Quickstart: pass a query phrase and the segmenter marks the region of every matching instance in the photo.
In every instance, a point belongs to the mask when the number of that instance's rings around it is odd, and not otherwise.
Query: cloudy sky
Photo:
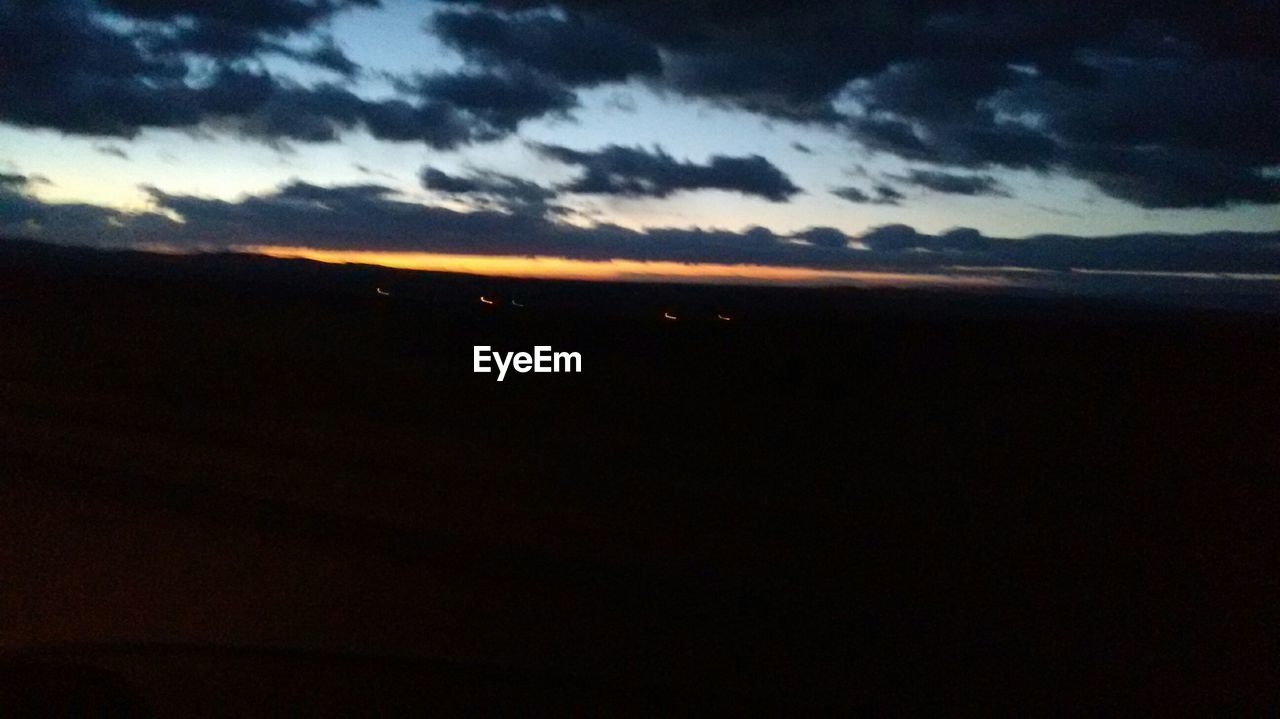
[[[1126,2],[1047,0],[749,2],[745,0],[499,0],[494,2],[374,0],[0,0],[0,233],[54,241],[190,249],[262,247],[323,251],[536,256],[725,265],[919,272],[969,278],[973,268],[1130,273],[1231,273],[1260,281],[1280,270],[1280,8],[1273,0]]]

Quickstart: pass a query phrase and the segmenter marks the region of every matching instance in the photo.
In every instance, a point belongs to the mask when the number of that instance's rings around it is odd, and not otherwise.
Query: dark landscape
[[[8,706],[112,707],[168,715],[378,714],[449,709],[650,714],[906,708],[990,712],[1031,706],[1175,711],[1258,707],[1275,700],[1280,496],[1280,326],[1269,312],[1154,308],[1114,301],[916,291],[586,283],[484,278],[227,255],[173,256],[103,252],[11,241],[0,244],[0,694]],[[582,374],[497,376],[471,373],[475,344],[510,352],[546,345],[583,354]]]

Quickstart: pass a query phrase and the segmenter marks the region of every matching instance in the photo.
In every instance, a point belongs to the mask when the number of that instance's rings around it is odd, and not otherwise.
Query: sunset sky
[[[1032,2],[665,2],[661,0],[434,2],[395,0],[96,0],[0,0],[0,234],[61,242],[170,249],[301,248],[326,251],[506,255],[707,265],[745,265],[966,276],[963,267],[1139,273],[1224,273],[1264,280],[1280,273],[1280,11],[1268,0],[1242,0],[1226,8],[1184,0],[1158,3]]]

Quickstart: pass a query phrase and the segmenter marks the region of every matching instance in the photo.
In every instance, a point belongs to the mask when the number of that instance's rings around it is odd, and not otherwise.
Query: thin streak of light
[[[546,256],[466,255],[413,252],[361,251],[278,246],[238,246],[234,250],[282,258],[308,259],[322,262],[376,265],[395,268],[483,275],[556,279],[695,283],[886,286],[945,286],[974,288],[1016,286],[1020,284],[1012,279],[994,275],[894,272],[867,270],[820,269],[811,267],[716,263],[684,263],[672,261],[606,260],[585,260]]]
[[[1136,277],[1193,279],[1202,280],[1228,280],[1274,282],[1280,282],[1280,274],[1252,273],[1218,272],[1160,271],[1126,270],[1113,270],[1078,268],[1071,268],[1072,273],[1091,275],[1106,275]]]

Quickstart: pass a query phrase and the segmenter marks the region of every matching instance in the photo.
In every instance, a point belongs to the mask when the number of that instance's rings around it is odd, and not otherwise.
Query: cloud
[[[827,227],[813,227],[795,234],[795,238],[804,240],[816,246],[832,248],[844,248],[848,246],[850,238],[838,229]]]
[[[102,0],[109,9],[140,19],[163,20],[190,19],[201,22],[219,22],[230,26],[266,32],[302,31],[340,11],[356,6],[375,7],[379,5],[378,0],[258,0],[254,2],[226,2],[212,3],[205,0]]]
[[[956,5],[918,0],[819,0],[798,4],[689,0],[676,9],[666,0],[454,0],[435,13],[428,27],[466,60],[463,71],[409,79],[394,98],[366,99],[343,84],[361,72],[331,35],[333,18],[344,11],[377,6],[376,0],[264,0],[260,2],[203,2],[199,0],[0,0],[0,122],[93,136],[129,138],[148,128],[195,128],[236,133],[270,142],[328,142],[361,128],[380,139],[446,148],[507,137],[530,119],[571,112],[577,105],[576,89],[609,83],[642,82],[660,91],[841,132],[867,149],[932,166],[931,172],[996,178],[1000,170],[1031,170],[1079,178],[1111,197],[1145,208],[1215,208],[1280,202],[1280,177],[1266,171],[1280,163],[1280,5],[1266,0],[1244,0],[1222,9],[1196,0],[1132,3],[978,0]],[[264,71],[261,58],[280,54],[339,74],[339,82],[306,86]],[[991,195],[993,184],[957,184],[938,175],[913,184]]]
[[[1154,209],[1173,208],[1221,208],[1242,203],[1272,204],[1280,201],[1280,178],[1269,177],[1259,168],[1244,167],[1206,153],[1138,148],[1121,150],[1087,146],[1074,149],[1070,159],[1079,174],[1110,196],[1126,200],[1141,207]]]
[[[526,14],[511,16],[480,10],[465,12],[440,12],[434,16],[433,28],[437,36],[475,62],[486,65],[505,67],[513,66],[542,73],[568,84],[586,86],[607,82],[622,81],[634,76],[655,75],[662,69],[657,49],[637,33],[624,26],[611,23],[592,16],[572,15],[559,17],[546,14]]]
[[[304,47],[255,30],[210,23],[199,23],[180,27],[148,27],[134,35],[135,39],[151,54],[200,55],[221,62],[228,62],[270,54],[282,55],[303,63],[309,64],[349,76],[355,75],[359,68],[330,37],[322,38],[316,46]]]
[[[129,155],[120,147],[112,145],[94,145],[94,150],[101,154],[114,157],[125,160],[129,160]]]
[[[28,185],[29,179],[26,175],[15,173],[8,173],[0,172],[0,188],[21,188]]]
[[[181,215],[183,223],[170,222],[160,230],[147,224],[145,233],[131,233],[132,219],[120,228],[120,236],[153,241],[160,240],[207,247],[234,243],[460,253],[541,254],[588,259],[625,258],[647,260],[756,262],[777,260],[785,262],[796,250],[765,229],[739,233],[725,231],[658,229],[639,232],[607,224],[586,228],[558,222],[536,214],[482,209],[466,212],[403,200],[390,188],[376,184],[327,187],[295,182],[268,193],[247,197],[235,202],[149,190],[156,207]],[[434,172],[424,172],[430,180],[441,181],[457,193],[493,193],[509,189],[503,179],[492,176],[457,177]]]
[[[798,4],[689,0],[674,13],[666,0],[496,0],[455,2],[472,12],[462,24],[485,28],[470,34],[442,28],[449,41],[469,58],[489,66],[552,66],[533,38],[568,38],[567,28],[605,27],[629,42],[615,46],[584,41],[610,71],[600,76],[560,71],[558,76],[570,85],[640,79],[660,89],[777,118],[827,125],[872,150],[950,170],[1026,169],[1063,174],[1089,182],[1109,196],[1147,208],[1219,207],[1280,202],[1280,179],[1263,171],[1280,163],[1280,5],[1264,0],[1246,0],[1226,8],[1189,0],[1154,3],[1082,3],[1054,0],[1021,3],[981,0],[952,5],[914,0],[820,0]],[[657,48],[661,68],[626,61],[635,48]]]
[[[1214,233],[1199,235],[1143,234],[1096,238],[1049,235],[1018,239],[986,237],[975,229],[957,228],[934,236],[905,225],[881,226],[852,239],[834,228],[810,228],[788,239],[759,226],[742,231],[660,228],[638,231],[607,224],[581,226],[557,221],[555,216],[484,209],[467,212],[407,200],[390,187],[376,184],[321,186],[298,182],[232,201],[147,189],[157,211],[129,212],[87,204],[46,203],[29,194],[30,179],[18,174],[0,175],[0,236],[23,236],[69,243],[114,247],[156,243],[182,248],[216,249],[237,246],[269,245],[340,249],[556,256],[590,260],[623,259],[770,265],[901,272],[953,272],[955,267],[983,268],[995,274],[1010,266],[1054,274],[1062,288],[1080,280],[1080,271],[1144,273],[1163,272],[1280,274],[1280,234]],[[479,175],[471,179],[450,177],[458,191],[490,191],[504,182]]]
[[[963,252],[980,252],[990,248],[990,244],[987,238],[977,229],[964,227],[957,227],[945,231],[936,237],[932,244],[938,248],[946,250],[955,250]]]
[[[477,136],[496,138],[514,131],[522,121],[551,114],[563,114],[577,105],[577,98],[572,92],[535,74],[516,71],[509,73],[445,73],[420,77],[408,86],[418,95],[429,100],[446,103],[466,113],[481,126]]]
[[[542,214],[553,208],[548,202],[558,196],[555,191],[528,180],[490,171],[476,171],[466,176],[452,175],[428,166],[421,169],[420,178],[424,188],[457,197],[463,197],[473,201],[481,208],[495,208],[509,211]]]
[[[996,196],[1008,196],[1007,192],[995,178],[989,175],[966,175],[934,171],[912,170],[904,176],[892,176],[897,181],[925,188],[939,193],[975,196],[981,195]]]
[[[927,237],[917,232],[914,228],[904,224],[890,224],[874,228],[863,234],[860,238],[861,243],[874,251],[900,251],[910,249],[921,249],[926,247]]]
[[[296,50],[283,41],[290,36],[306,33],[325,23],[337,13],[356,7],[378,7],[378,0],[264,0],[260,2],[207,2],[199,0],[101,0],[106,9],[145,23],[144,32],[140,36],[153,50],[192,53],[225,59],[251,56],[266,52],[276,52],[345,74],[353,74],[356,67],[330,38],[322,38],[319,46],[309,50]]]
[[[282,83],[271,75],[223,69],[211,84],[199,90],[196,122],[201,122],[249,137],[272,143],[286,141],[317,143],[337,141],[344,133],[363,128],[379,139],[400,142],[421,142],[433,147],[448,149],[486,138],[499,136],[509,130],[494,127],[466,110],[423,93],[412,99],[367,100],[338,85],[327,84],[305,87]]]
[[[97,206],[44,203],[22,192],[0,188],[0,236],[26,236],[80,244],[114,246],[160,243],[169,246],[208,249],[261,245],[457,253],[535,254],[598,260],[617,258],[687,262],[719,262],[825,266],[844,258],[844,251],[796,245],[761,227],[739,232],[720,230],[653,228],[642,232],[607,224],[581,228],[539,214],[482,209],[466,212],[405,200],[391,187],[375,184],[324,186],[295,181],[273,191],[231,200],[168,193],[155,188],[145,188],[157,210],[131,213]],[[444,181],[454,192],[495,192],[508,189],[504,181],[491,175],[458,177],[431,172],[428,177]]]
[[[596,151],[583,151],[550,144],[534,144],[534,149],[542,155],[562,163],[582,168],[583,172],[578,178],[562,186],[560,190],[581,194],[596,194],[662,198],[677,192],[711,189],[730,191],[763,198],[773,202],[784,202],[802,191],[780,170],[759,154],[740,157],[714,155],[706,165],[677,160],[657,146],[651,151],[636,147],[609,145]]]
[[[359,72],[360,68],[344,51],[331,36],[324,36],[316,46],[300,50],[290,49],[284,50],[285,54],[297,60],[330,70],[339,74],[350,77],[355,75]]]
[[[142,125],[172,126],[192,123],[198,115],[183,80],[187,67],[177,59],[152,57],[144,53],[129,37],[107,28],[90,12],[86,3],[55,2],[31,3],[8,0],[0,3],[0,67],[5,68],[5,79],[0,85],[0,119],[11,123],[88,134],[131,136]]]
[[[611,94],[605,103],[605,106],[610,109],[629,114],[635,114],[638,110],[638,106],[634,96],[624,92],[616,92]]]
[[[443,149],[505,137],[527,119],[567,111],[577,104],[573,93],[549,79],[517,70],[473,71],[415,77],[400,84],[397,97],[369,101],[340,84],[326,83],[305,86],[235,59],[264,52],[282,52],[350,76],[358,70],[328,35],[314,33],[314,27],[342,9],[375,4],[366,0],[273,0],[261,3],[150,2],[121,0],[110,7],[133,18],[132,24],[110,19],[83,0],[52,0],[36,3],[0,0],[0,65],[6,72],[0,87],[0,122],[90,136],[131,138],[147,128],[201,129],[233,133],[271,143],[336,141],[342,134],[362,128],[381,140],[421,143]],[[305,32],[310,45],[283,45],[285,35]],[[205,54],[206,61],[196,62],[189,53]]]
[[[856,84],[852,92],[867,110],[848,122],[852,135],[871,148],[938,165],[969,168],[1001,167],[1061,172],[1091,183],[1105,194],[1147,208],[1223,207],[1235,204],[1280,202],[1280,181],[1260,175],[1258,170],[1279,159],[1280,73],[1240,61],[1207,61],[1190,49],[1139,46],[1130,52],[1076,50],[1072,64],[1083,76],[1054,77],[1061,69],[1023,73],[992,63],[915,60],[895,65]],[[992,194],[995,184],[963,184],[935,175],[914,175],[915,183],[939,191],[977,190],[962,194]]]
[[[78,241],[84,244],[110,243],[112,236],[117,235],[122,226],[109,222],[122,215],[119,211],[90,204],[47,203],[31,195],[32,185],[48,183],[47,179],[37,175],[26,175],[18,173],[0,173],[0,235],[22,236],[40,232],[47,229],[62,241]]]
[[[831,190],[831,194],[853,203],[864,204],[889,205],[899,205],[904,196],[894,188],[880,183],[874,187],[874,196],[854,186],[839,187]]]

